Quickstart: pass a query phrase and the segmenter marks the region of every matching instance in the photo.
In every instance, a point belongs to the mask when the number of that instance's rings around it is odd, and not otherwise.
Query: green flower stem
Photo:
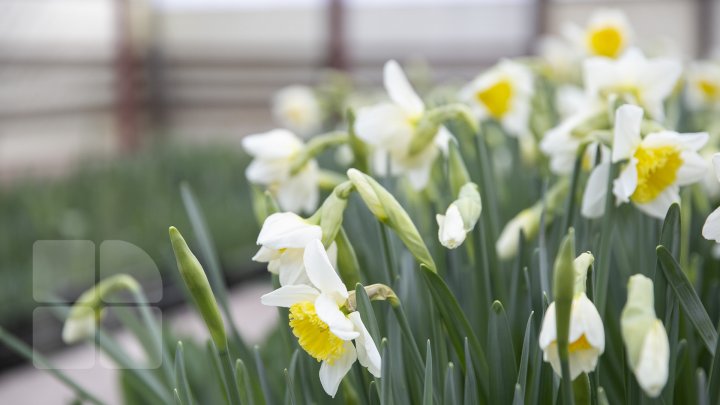
[[[144,322],[150,334],[150,338],[154,346],[154,350],[157,355],[161,356],[161,366],[167,382],[171,384],[174,380],[174,372],[172,368],[172,361],[169,352],[163,345],[162,332],[158,323],[152,314],[145,295],[141,289],[133,290],[132,291],[134,298],[138,305],[138,309],[143,322]]]
[[[344,144],[350,142],[350,136],[345,132],[337,131],[326,134],[317,136],[310,140],[301,154],[296,158],[291,167],[291,175],[294,175],[301,171],[309,161],[329,148],[335,146]]]

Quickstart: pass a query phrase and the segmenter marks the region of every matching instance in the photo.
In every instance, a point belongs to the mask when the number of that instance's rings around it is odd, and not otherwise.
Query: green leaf
[[[529,363],[530,345],[537,343],[530,339],[532,331],[532,323],[534,312],[531,312],[526,325],[521,355],[520,367],[518,373],[515,392],[515,396],[513,400],[513,404],[523,404],[525,399],[525,395],[527,384],[527,378]],[[518,391],[517,387],[520,387],[520,391]]]
[[[181,399],[177,388],[176,387],[173,391],[173,394],[176,405],[185,405]]]
[[[490,362],[493,366],[494,372],[490,374],[490,403],[507,404],[511,402],[514,391],[514,382],[517,377],[517,372],[515,354],[512,345],[512,337],[509,328],[507,317],[500,301],[493,302],[488,331],[488,346],[494,349],[490,351]]]
[[[428,339],[427,344],[425,363],[424,385],[423,400],[423,405],[433,405],[433,387],[434,389],[433,380],[433,376],[432,353],[430,341]]]
[[[449,362],[446,371],[444,385],[444,391],[443,404],[454,404],[458,403],[458,399],[457,384],[455,379],[454,364],[451,362]]]
[[[176,390],[184,404],[191,405],[194,403],[193,398],[187,377],[184,360],[184,353],[182,341],[178,341],[175,354],[175,378]]]
[[[289,373],[287,368],[286,367],[283,371],[286,383],[286,401],[290,403],[288,404],[295,405],[296,403],[294,392],[293,382],[292,378]]]
[[[212,341],[213,340],[208,340],[206,348],[211,361],[213,371],[215,376],[214,380],[217,381],[224,398],[227,403],[232,405],[230,401],[230,395],[227,382],[226,383],[222,368],[222,361],[218,355],[218,353]]]
[[[364,324],[367,327],[368,331],[375,342],[380,342],[380,333],[379,328],[375,314],[371,304],[371,302],[363,285],[359,283],[355,287],[355,293],[357,309],[360,314]]]
[[[665,277],[675,293],[685,313],[697,331],[706,347],[709,352],[714,355],[717,345],[718,335],[710,319],[697,294],[677,262],[672,256],[665,246],[657,246],[657,252]]]
[[[708,392],[710,398],[720,398],[720,359],[718,355],[717,355],[720,351],[720,339],[718,339],[716,345],[715,355],[713,358],[710,370],[708,386]],[[720,331],[720,326],[718,327],[719,331]]]
[[[574,286],[575,274],[574,269],[575,247],[574,232],[571,228],[561,244],[555,261],[554,270],[554,286],[553,291],[555,298],[555,307],[557,323],[557,344],[561,366],[562,373],[561,390],[564,405],[569,405],[573,403],[572,389],[568,362],[569,360],[568,343],[571,310],[574,293]]]
[[[262,402],[269,404],[274,403],[272,392],[269,387],[266,373],[264,364],[260,355],[260,351],[258,346],[255,346],[253,352],[254,350],[254,358],[256,366],[257,373],[259,378],[261,389],[263,395]]]
[[[674,258],[679,258],[679,254],[681,238],[681,215],[679,205],[674,202],[670,207],[663,223],[659,244],[668,247]],[[656,274],[654,278],[654,288],[655,306],[656,312],[661,319],[666,318],[670,309],[667,305],[666,299],[668,287],[666,278],[662,274],[661,264],[658,258],[656,268]]]
[[[388,342],[386,338],[383,338],[381,342],[381,374],[382,376],[380,385],[381,397],[381,405],[391,405],[394,403],[392,394],[391,375],[391,370],[389,358],[390,358],[388,350]]]
[[[247,368],[242,360],[238,359],[235,365],[235,373],[238,387],[240,391],[240,398],[242,403],[250,405],[254,405],[253,387],[248,372]]]
[[[464,341],[464,357],[466,365],[465,376],[464,405],[474,405],[479,403],[478,394],[476,381],[477,381],[473,368],[470,351],[467,337]]]

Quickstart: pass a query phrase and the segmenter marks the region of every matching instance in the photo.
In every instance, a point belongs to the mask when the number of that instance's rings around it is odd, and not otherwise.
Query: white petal
[[[311,213],[317,208],[319,197],[319,170],[315,159],[307,163],[306,167],[294,176],[284,181],[278,186],[277,193],[277,199],[281,209],[289,211]]]
[[[603,216],[606,202],[607,188],[611,165],[609,162],[600,164],[594,168],[589,177],[586,186],[583,196],[581,212],[584,217],[589,218],[598,218]]]
[[[354,324],[350,321],[340,309],[333,299],[325,294],[320,294],[315,300],[315,309],[318,317],[327,324],[331,332],[339,338],[343,340],[351,340],[356,338],[359,336],[359,332],[355,330]]]
[[[361,317],[359,312],[356,311],[349,314],[348,316],[355,326],[356,329],[360,334],[355,340],[357,352],[358,360],[360,364],[367,368],[370,373],[377,378],[381,378],[381,357],[376,345],[362,321]]]
[[[635,204],[641,211],[653,217],[660,219],[664,219],[670,206],[675,202],[680,203],[679,189],[677,185],[671,185],[658,195],[653,201],[643,204]]]
[[[575,341],[584,335],[589,343],[601,354],[604,352],[605,344],[604,326],[597,310],[595,306],[584,293],[583,293],[573,300],[569,338],[570,343]]]
[[[296,214],[289,212],[271,214],[264,222],[257,240],[257,244],[266,246],[274,249],[295,248],[304,248],[310,240],[319,240],[322,236],[322,230],[320,226],[310,224]]]
[[[454,249],[462,244],[466,237],[463,220],[459,210],[453,203],[448,208],[445,216],[439,215],[436,218],[439,226],[438,235],[440,241],[442,245],[449,249]]]
[[[683,186],[692,184],[702,180],[707,173],[708,169],[706,160],[697,153],[698,152],[686,150],[686,151],[681,152],[681,158],[683,162],[676,175],[676,182],[679,186]]]
[[[263,305],[283,307],[289,307],[296,303],[307,301],[314,302],[320,293],[311,286],[305,285],[287,285],[289,286],[284,286],[262,296],[260,301]]]
[[[265,159],[255,158],[247,167],[245,171],[246,178],[253,184],[259,184],[268,185],[276,182],[283,181],[289,176],[290,170],[289,160],[283,159]]]
[[[656,120],[664,120],[664,114],[663,102],[671,93],[677,84],[682,72],[682,66],[679,61],[667,59],[656,59],[647,61],[646,66],[637,78],[639,87],[641,88],[643,102],[648,110],[649,114]]]
[[[306,273],[303,258],[304,249],[294,248],[292,249],[287,249],[281,254],[280,258],[273,262],[277,267],[277,272],[279,276],[280,285],[283,286],[297,284],[305,284],[310,285],[311,283]]]
[[[384,84],[391,100],[402,108],[409,114],[413,116],[418,116],[422,114],[424,110],[424,105],[422,101],[413,89],[399,64],[393,60],[389,60],[384,67]]]
[[[668,337],[664,327],[660,321],[656,321],[653,327],[648,331],[643,343],[638,363],[634,371],[640,387],[645,391],[647,395],[654,398],[659,396],[667,381],[668,376],[669,358],[670,351],[669,346]]]
[[[340,383],[344,377],[349,371],[356,360],[357,356],[354,346],[349,342],[345,342],[345,353],[331,364],[325,361],[321,365],[319,373],[320,382],[327,394],[334,398],[337,392]]]
[[[641,141],[640,133],[643,114],[642,108],[629,104],[625,104],[618,108],[616,112],[614,128],[614,135],[612,155],[612,159],[613,163],[630,158]]]
[[[395,104],[387,103],[383,103],[378,105],[360,108],[357,113],[355,124],[355,131],[358,137],[368,144],[378,147],[388,149],[405,149],[414,135],[414,128],[409,119],[407,113]]]
[[[320,240],[313,240],[306,246],[304,254],[304,261],[307,274],[312,283],[323,293],[333,298],[337,305],[342,305],[348,297],[348,291],[339,276],[334,269],[329,259],[326,251]]]
[[[243,147],[247,153],[255,157],[260,157],[269,159],[286,158],[292,155],[304,146],[302,142],[295,134],[287,130],[281,129],[276,129],[268,132],[244,136],[241,141]]]
[[[715,242],[720,243],[720,207],[712,212],[707,218],[702,230],[702,235],[705,239],[717,241]]]
[[[420,191],[424,189],[427,185],[430,177],[431,168],[431,164],[407,170],[407,177],[412,187],[416,191]]]
[[[712,158],[713,165],[716,176],[719,182],[720,180],[720,153],[715,153]]]
[[[619,202],[629,202],[632,195],[637,187],[637,160],[632,157],[623,169],[618,178],[613,181],[613,192]]]
[[[252,260],[257,262],[266,263],[276,259],[280,257],[280,254],[278,250],[273,249],[263,246],[257,252],[252,258]]]
[[[591,349],[578,350],[572,353],[570,353],[569,358],[570,378],[573,380],[578,377],[582,373],[590,373],[596,368],[599,357],[601,353],[595,348],[589,348]]]
[[[556,340],[557,333],[555,303],[553,302],[547,307],[541,328],[539,339],[539,345],[542,350],[546,350],[550,344]]]

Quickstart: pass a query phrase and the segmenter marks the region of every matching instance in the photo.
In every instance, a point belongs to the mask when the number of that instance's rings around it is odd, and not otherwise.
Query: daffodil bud
[[[473,134],[478,132],[478,123],[469,107],[463,104],[450,104],[437,107],[427,112],[421,117],[416,129],[415,134],[410,144],[409,152],[411,156],[415,155],[423,151],[432,142],[443,123],[448,120],[454,119],[459,121],[470,128]]]
[[[336,187],[323,203],[320,209],[320,225],[322,229],[322,242],[327,248],[334,241],[342,224],[344,211],[347,205],[348,198],[355,187],[351,181],[345,181]]]
[[[65,321],[62,333],[62,338],[65,343],[70,344],[95,336],[96,325],[102,316],[105,301],[110,295],[120,291],[139,291],[141,288],[135,279],[128,275],[123,274],[119,274],[103,280],[82,294],[77,300],[71,309],[69,314]]]
[[[648,396],[653,397],[659,396],[667,381],[669,362],[669,344],[667,334],[662,323],[656,316],[654,306],[654,289],[653,282],[645,276],[639,274],[631,277],[628,282],[628,298],[621,315],[621,330],[626,349],[628,362],[636,377],[638,383]]]
[[[366,293],[371,301],[389,301],[392,305],[396,305],[399,301],[398,298],[392,289],[386,285],[382,284],[373,284],[364,287]],[[349,292],[348,298],[346,302],[346,306],[347,310],[352,312],[357,310],[357,304],[355,290]]]
[[[594,262],[594,256],[589,252],[584,252],[574,260],[573,264],[574,268],[575,275],[574,286],[574,295],[580,294],[586,292],[586,286],[587,272],[590,267]]]
[[[450,249],[453,249],[461,245],[464,241],[468,232],[472,231],[478,221],[482,208],[481,198],[476,184],[469,182],[461,188],[458,198],[448,208],[444,216],[439,214],[436,217],[439,227],[438,234],[439,239],[442,245]]]
[[[355,187],[365,204],[375,217],[382,222],[386,222],[388,220],[388,216],[379,200],[378,196],[369,182],[374,181],[372,178],[357,170],[352,168],[347,171],[348,177]]]
[[[198,260],[189,248],[179,231],[174,227],[170,227],[169,232],[170,238],[180,274],[194,301],[203,319],[218,350],[224,350],[227,345],[227,337],[223,320],[221,314],[204,270]]]

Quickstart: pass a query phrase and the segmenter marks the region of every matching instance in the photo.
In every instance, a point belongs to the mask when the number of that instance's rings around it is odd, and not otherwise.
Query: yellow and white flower
[[[602,57],[595,57],[585,60],[583,66],[583,76],[586,90],[590,97],[597,97],[604,100],[617,96],[623,97],[626,101],[643,107],[653,119],[660,121],[664,119],[664,102],[673,91],[677,84],[682,72],[682,65],[678,60],[662,58],[649,59],[639,50],[634,47],[626,51],[618,60]]]
[[[654,295],[653,282],[645,276],[639,274],[631,277],[628,282],[628,298],[621,316],[621,329],[623,340],[625,344],[628,362],[636,377],[638,383],[648,396],[655,398],[659,396],[667,382],[669,371],[670,348],[667,333],[662,322],[656,316],[654,306]]]
[[[316,360],[322,362],[319,374],[321,383],[327,394],[334,397],[341,381],[357,359],[372,374],[379,378],[381,374],[381,358],[376,346],[357,311],[349,312],[346,305],[349,294],[330,262],[324,248],[319,240],[314,240],[307,245],[303,257],[310,285],[286,285],[261,297],[262,304],[289,308],[289,324],[301,347]]]
[[[602,9],[593,13],[584,29],[574,28],[566,31],[566,36],[570,36],[584,51],[587,56],[600,56],[610,58],[619,58],[633,41],[634,34],[631,26],[626,16],[622,11],[613,9]]]
[[[380,175],[390,174],[394,175],[405,174],[415,190],[423,189],[429,179],[431,166],[440,151],[446,152],[450,134],[444,127],[440,127],[433,140],[425,149],[415,154],[410,154],[410,145],[416,133],[419,122],[425,112],[425,105],[412,87],[399,64],[392,59],[384,65],[384,86],[391,100],[372,106],[360,108],[357,113],[354,129],[358,137],[374,148],[373,168]]]
[[[283,88],[277,92],[273,98],[272,107],[273,115],[280,125],[293,131],[306,138],[310,136],[314,135],[322,129],[322,109],[315,93],[312,88],[306,86],[294,85]]]
[[[720,207],[718,207],[707,218],[702,230],[702,234],[705,239],[712,240],[720,244]],[[715,153],[712,158],[712,162],[714,167],[714,172],[718,181],[720,181],[720,153]]]
[[[708,140],[707,133],[680,134],[670,131],[664,131],[651,133],[642,138],[641,133],[643,110],[637,106],[626,104],[616,110],[612,156],[612,163],[627,161],[612,185],[617,204],[631,202],[646,214],[658,218],[663,218],[672,203],[679,202],[679,187],[701,181],[707,169],[705,161],[698,152]],[[602,216],[607,180],[609,173],[609,164],[598,165],[591,175],[586,188],[583,204],[583,213],[591,217]]]
[[[509,135],[520,137],[531,135],[528,127],[531,108],[531,99],[533,95],[533,76],[530,70],[522,64],[509,60],[503,60],[493,68],[477,77],[461,91],[461,97],[470,104],[480,120],[491,118],[500,122]]]
[[[320,226],[311,224],[296,214],[288,212],[271,214],[264,222],[257,239],[257,244],[262,246],[253,257],[252,261],[268,263],[268,271],[279,276],[281,286],[300,284],[310,284],[305,269],[303,258],[305,248],[310,242],[322,239],[322,230]],[[326,250],[332,263],[336,263],[337,251],[335,242]]]
[[[716,107],[720,106],[720,62],[702,61],[691,64],[688,69],[686,77],[687,85],[685,94],[687,103],[690,108],[694,110],[700,109],[706,107]]]
[[[479,218],[482,208],[481,200],[477,185],[473,183],[466,183],[459,192],[458,199],[451,203],[446,211],[445,215],[437,214],[436,218],[439,228],[438,233],[438,237],[442,245],[449,249],[454,249],[460,246],[464,242],[467,233],[473,230]]]
[[[246,177],[251,183],[266,186],[276,198],[282,210],[297,212],[311,212],[317,207],[319,196],[318,184],[319,180],[319,169],[317,163],[314,159],[310,159],[296,173],[292,172],[294,163],[301,153],[304,147],[303,141],[290,131],[283,129],[276,129],[269,132],[245,136],[242,140],[242,146],[254,159],[246,170]]]
[[[605,338],[602,320],[593,302],[586,296],[585,289],[587,270],[594,259],[590,253],[583,253],[574,260],[575,279],[574,296],[571,308],[568,342],[569,355],[568,360],[571,381],[575,379],[582,373],[589,373],[595,369],[599,356],[604,352],[605,344]],[[540,332],[539,344],[544,353],[543,355],[544,361],[549,362],[556,373],[561,376],[561,367],[557,343],[557,328],[555,306],[554,302],[547,308]]]

